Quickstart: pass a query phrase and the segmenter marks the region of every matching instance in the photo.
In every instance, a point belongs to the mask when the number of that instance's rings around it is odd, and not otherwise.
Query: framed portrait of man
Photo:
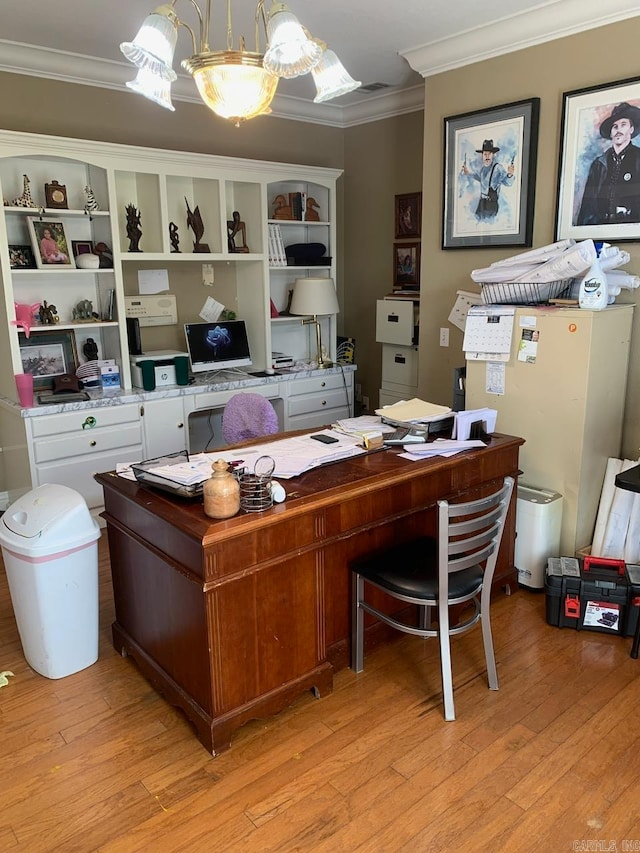
[[[564,93],[556,223],[556,238],[593,239],[622,241],[640,239],[640,77]]]
[[[540,99],[534,98],[445,118],[445,155],[443,233],[443,248],[474,248],[488,246],[532,246],[538,127]]]

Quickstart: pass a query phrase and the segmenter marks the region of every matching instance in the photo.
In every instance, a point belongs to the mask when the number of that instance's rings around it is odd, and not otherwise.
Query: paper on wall
[[[215,322],[220,318],[225,306],[211,297],[208,296],[199,314],[200,317],[207,322]]]
[[[152,270],[138,270],[138,290],[140,295],[147,295],[161,293],[170,289],[169,283],[168,272],[166,269]]]

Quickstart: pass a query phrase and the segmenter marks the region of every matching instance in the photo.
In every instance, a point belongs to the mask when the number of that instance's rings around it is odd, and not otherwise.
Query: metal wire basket
[[[270,508],[273,504],[273,495],[271,485],[271,479],[275,466],[274,460],[267,456],[262,456],[256,461],[253,474],[245,471],[238,474],[240,489],[240,508],[246,512],[259,512]]]
[[[482,283],[481,288],[482,300],[484,304],[534,304],[545,303],[554,298],[560,298],[571,289],[573,279],[565,279],[549,282],[518,282]]]

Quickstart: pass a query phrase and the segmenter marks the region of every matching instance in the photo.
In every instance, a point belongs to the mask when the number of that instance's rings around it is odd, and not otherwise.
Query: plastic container
[[[545,577],[548,557],[559,556],[562,514],[562,497],[559,493],[520,484],[517,490],[516,513],[516,537],[514,561],[518,574],[518,582],[530,588],[541,590],[545,588]]]
[[[45,484],[22,496],[7,509],[0,520],[0,542],[15,616],[26,660],[35,671],[48,678],[58,679],[79,671],[95,663],[98,657],[98,565],[97,542],[100,536],[100,530],[81,495],[66,486],[55,484]]]

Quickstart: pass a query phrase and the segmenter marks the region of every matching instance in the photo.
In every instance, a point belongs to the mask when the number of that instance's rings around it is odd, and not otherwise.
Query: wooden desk
[[[478,497],[507,475],[517,477],[520,438],[495,436],[488,447],[455,457],[412,462],[399,458],[397,450],[387,450],[322,467],[286,483],[287,501],[267,511],[215,522],[205,517],[201,501],[180,500],[109,473],[96,475],[104,490],[116,614],[113,630],[114,647],[121,653],[132,656],[145,676],[167,700],[181,708],[194,725],[199,739],[214,755],[229,748],[232,731],[250,719],[272,715],[287,706],[297,695],[311,688],[321,695],[332,690],[334,669],[348,664],[350,631],[350,560],[376,548],[400,542],[423,530],[435,534],[435,501],[444,498]],[[496,572],[496,584],[515,583],[513,560],[515,532],[515,506],[512,502]],[[381,638],[372,625],[367,641],[369,645]]]

